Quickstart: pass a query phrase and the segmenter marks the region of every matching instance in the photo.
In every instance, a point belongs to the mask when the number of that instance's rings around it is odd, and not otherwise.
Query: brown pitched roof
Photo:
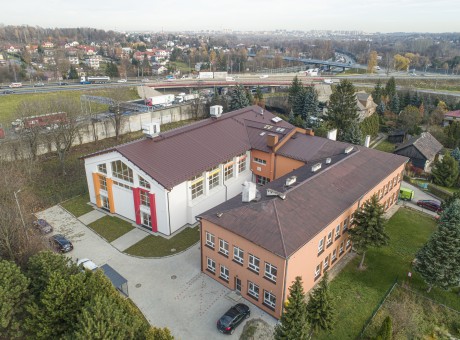
[[[442,144],[438,141],[428,132],[423,132],[420,136],[414,137],[410,139],[406,142],[402,144],[397,148],[395,149],[394,153],[399,153],[397,152],[401,150],[410,146],[414,146],[427,160],[434,160],[436,154],[440,152],[443,148]]]
[[[268,132],[278,134],[280,141],[294,126],[284,121],[275,124],[270,120],[276,116],[257,106],[253,106],[224,114],[218,118],[210,118],[179,128],[165,132],[152,139],[144,139],[121,145],[86,156],[85,159],[99,154],[114,151],[118,152],[166,188],[170,189],[188,179],[252,148],[267,151],[266,140]],[[276,131],[276,129],[284,129],[284,131]]]
[[[259,187],[262,197],[258,202],[243,203],[240,195],[202,214],[202,218],[222,227],[284,258],[288,258],[314,237],[340,215],[397,168],[406,162],[407,158],[362,147],[355,147],[355,151],[348,155],[343,154],[334,156],[330,165],[322,164],[322,168],[318,173],[313,173],[310,165],[306,165],[268,184],[264,187]],[[296,186],[290,188],[284,187],[285,179],[293,174],[298,176]],[[286,199],[266,195],[266,188],[272,188],[286,194]]]

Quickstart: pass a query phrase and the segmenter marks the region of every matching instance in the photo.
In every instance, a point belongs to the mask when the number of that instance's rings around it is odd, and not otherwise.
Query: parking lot
[[[116,270],[128,280],[129,297],[133,300],[153,326],[169,328],[176,339],[223,339],[229,337],[219,333],[216,328],[216,320],[229,308],[240,300],[251,307],[251,318],[261,318],[272,326],[276,323],[275,319],[212,279],[200,272],[200,252],[198,244],[180,254],[160,259],[149,259],[133,257],[122,253],[92,231],[72,215],[58,205],[37,214],[38,218],[45,218],[54,228],[54,232],[63,234],[71,240],[74,246],[74,250],[67,254],[75,260],[79,258],[88,258],[99,265],[108,264]],[[244,321],[231,337],[237,339],[240,335],[244,326]]]

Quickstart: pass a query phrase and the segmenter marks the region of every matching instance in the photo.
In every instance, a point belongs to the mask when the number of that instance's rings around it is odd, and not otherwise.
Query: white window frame
[[[213,234],[206,231],[206,245],[207,245],[213,248],[214,250],[215,244],[215,236]]]
[[[331,260],[332,261],[334,261],[337,257],[337,249],[334,249],[332,253]]]
[[[111,161],[112,175],[112,176],[120,180],[122,180],[127,182],[133,184],[133,170],[126,164],[122,161],[121,160]]]
[[[141,223],[143,226],[151,228],[152,227],[152,223],[151,216],[150,214],[143,211],[141,211]]]
[[[274,309],[276,306],[276,297],[275,295],[268,291],[264,290],[264,304],[265,304],[269,306]]]
[[[150,189],[151,187],[148,181],[143,178],[142,176],[138,176],[139,182],[139,186],[147,189]]]
[[[254,271],[258,273],[259,273],[260,261],[261,260],[257,257],[251,254],[249,254],[248,267]]]
[[[321,266],[319,263],[315,269],[315,276],[313,277],[317,278],[321,273]]]
[[[254,157],[253,160],[253,162],[261,165],[266,165],[267,161],[256,157]]]
[[[340,245],[339,252],[339,254],[342,254],[344,250],[344,242],[342,241]]]
[[[321,238],[318,244],[318,253],[319,253],[324,250],[324,238]]]
[[[329,256],[328,256],[324,259],[323,264],[323,268],[326,269],[329,267]]]
[[[341,225],[339,224],[338,224],[335,229],[335,236],[336,238],[340,236]]]
[[[208,175],[208,186],[209,190],[210,190],[220,185],[220,170],[218,167],[211,170]]]
[[[228,281],[229,281],[229,269],[226,267],[222,265],[220,265],[220,277],[225,280]]]
[[[351,242],[350,238],[349,240],[348,238],[345,246],[346,249],[350,246]]]
[[[344,231],[348,229],[349,219],[348,217],[344,220],[343,225],[343,229]]]
[[[250,281],[248,281],[248,294],[257,299],[259,298],[259,290],[260,292],[259,286],[254,283]]]
[[[247,167],[246,162],[246,155],[241,155],[238,160],[238,173],[242,173],[242,172],[246,171]]]
[[[234,177],[234,162],[232,161],[224,165],[224,181],[227,181]]]
[[[204,194],[204,186],[203,182],[204,180],[202,176],[199,176],[192,179],[192,183],[190,184],[191,196],[192,200],[201,196]]]
[[[262,186],[270,182],[270,179],[261,175],[256,175],[256,182],[258,185],[262,185]]]
[[[107,191],[107,183],[106,176],[98,176],[99,180],[99,185],[101,190],[103,190]]]
[[[333,231],[331,231],[328,233],[327,240],[327,245],[329,246],[332,242],[332,237]]]
[[[150,195],[148,191],[144,190],[139,190],[140,202],[141,205],[146,207],[150,207]]]
[[[215,273],[216,269],[216,264],[214,260],[208,257],[207,258],[207,269],[212,272]]]
[[[244,262],[244,250],[236,246],[234,246],[233,249],[233,259],[237,262],[243,264]]]
[[[219,252],[227,256],[228,256],[229,250],[229,246],[228,242],[222,239],[219,239]]]
[[[98,172],[102,173],[107,174],[107,165],[106,163],[102,163],[97,165]]]
[[[275,282],[276,282],[277,274],[277,267],[271,264],[272,263],[265,262],[265,269],[264,276],[269,279]],[[273,272],[274,270],[274,274]]]

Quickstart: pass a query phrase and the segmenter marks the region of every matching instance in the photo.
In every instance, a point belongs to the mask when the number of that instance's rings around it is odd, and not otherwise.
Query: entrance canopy
[[[116,288],[124,294],[124,295],[129,296],[128,291],[128,283],[127,279],[120,275],[117,271],[107,264],[105,264],[100,267],[115,287]]]

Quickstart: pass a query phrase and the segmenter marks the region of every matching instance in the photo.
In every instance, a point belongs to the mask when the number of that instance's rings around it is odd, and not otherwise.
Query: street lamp
[[[26,237],[29,242],[29,237],[27,231],[27,230],[23,217],[19,202],[17,195],[17,194],[21,192],[21,189],[17,190],[19,191],[14,192],[15,199],[17,204],[21,219],[23,227],[24,228]]]

